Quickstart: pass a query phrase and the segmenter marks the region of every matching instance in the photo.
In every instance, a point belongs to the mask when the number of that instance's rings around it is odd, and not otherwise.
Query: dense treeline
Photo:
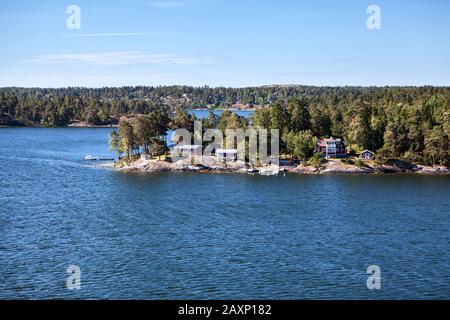
[[[108,88],[73,88],[51,89],[29,88],[0,88],[0,124],[5,124],[6,120],[21,125],[65,125],[74,119],[84,121],[93,124],[102,124],[117,123],[121,115],[138,114],[145,114],[157,107],[164,106],[173,111],[178,107],[187,108],[207,107],[216,108],[229,108],[239,104],[249,107],[269,105],[278,100],[286,100],[292,97],[307,98],[310,108],[321,108],[344,109],[362,104],[377,106],[388,107],[398,103],[409,105],[424,103],[434,96],[444,96],[447,103],[450,95],[450,87],[322,87],[300,86],[272,86],[241,88],[221,88],[173,86],[163,87],[130,87]]]
[[[378,160],[383,161],[392,158],[403,159],[408,161],[429,164],[450,164],[449,138],[450,134],[450,108],[448,95],[434,95],[427,99],[407,102],[376,103],[365,101],[357,101],[353,104],[329,106],[325,104],[319,106],[312,104],[305,98],[300,99],[292,98],[287,102],[281,101],[267,107],[257,110],[252,116],[254,125],[259,127],[280,129],[282,138],[281,151],[295,156],[300,159],[305,160],[314,156],[316,137],[331,136],[344,138],[350,152],[355,154],[365,149],[376,151]]]
[[[217,116],[210,112],[207,118],[202,120],[204,130],[210,128],[219,128],[225,135],[226,129],[244,129],[250,126],[268,129],[279,129],[281,137],[280,146],[281,153],[303,161],[318,162],[320,157],[316,152],[316,145],[318,137],[334,135],[345,139],[350,153],[356,154],[365,149],[376,151],[377,159],[382,162],[391,159],[401,159],[417,163],[450,165],[449,138],[450,134],[450,116],[448,102],[443,96],[434,96],[425,103],[412,105],[396,104],[390,108],[365,104],[343,109],[337,108],[311,108],[307,98],[291,98],[287,101],[280,100],[266,107],[260,108],[248,120],[228,110]],[[112,137],[115,150],[131,156],[142,151],[156,156],[166,152],[162,138],[167,129],[186,128],[192,132],[195,118],[180,108],[171,119],[164,108],[152,111],[148,114],[128,118],[122,117],[119,124],[119,134],[113,133]],[[225,146],[232,148],[236,146]]]
[[[186,115],[179,112],[174,115],[175,110],[194,108],[229,108],[239,104],[259,110],[253,115],[252,123],[257,126],[280,129],[282,137],[282,151],[304,159],[310,157],[314,138],[331,135],[344,138],[352,151],[367,149],[376,151],[381,160],[393,157],[424,163],[449,163],[450,109],[450,87],[321,87],[299,86],[271,86],[247,88],[222,88],[169,86],[165,87],[130,87],[91,89],[87,88],[46,89],[0,88],[0,125],[30,125],[63,126],[77,120],[94,125],[117,124],[122,116],[149,114],[162,110],[182,125],[188,123]],[[208,119],[222,128],[234,123],[243,125],[242,119],[234,118],[232,113],[218,119]]]

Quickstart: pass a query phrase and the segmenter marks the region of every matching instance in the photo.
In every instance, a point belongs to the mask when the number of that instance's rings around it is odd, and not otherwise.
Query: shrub
[[[392,154],[391,154],[390,150],[389,150],[385,148],[381,148],[383,149],[379,149],[375,155],[375,162],[380,165],[386,164],[388,163],[390,159]]]
[[[354,163],[356,167],[357,166],[359,168],[363,167],[364,166],[365,166],[364,162],[360,159],[356,159]]]

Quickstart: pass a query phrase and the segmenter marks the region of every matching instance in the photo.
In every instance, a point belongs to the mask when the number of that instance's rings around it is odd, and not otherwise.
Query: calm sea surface
[[[318,299],[341,298],[349,299],[450,298],[450,177],[440,176],[387,175],[379,176],[304,176],[292,175],[268,177],[233,174],[150,174],[122,173],[96,167],[81,160],[85,154],[110,155],[107,144],[108,129],[71,129],[3,128],[0,132],[0,298],[111,298],[178,299],[227,298]],[[81,268],[81,290],[66,289],[67,267],[73,264]],[[368,265],[378,265],[381,269],[381,290],[367,290],[367,272]]]

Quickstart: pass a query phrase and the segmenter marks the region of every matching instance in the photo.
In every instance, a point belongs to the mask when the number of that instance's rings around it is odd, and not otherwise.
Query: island
[[[413,126],[408,134],[402,133],[403,129],[390,122],[389,118],[378,119],[369,108],[364,107],[360,110],[353,113],[348,127],[340,129],[345,133],[340,137],[324,135],[332,132],[333,128],[324,129],[330,119],[324,121],[322,129],[315,129],[314,121],[306,101],[294,97],[285,102],[279,101],[271,105],[257,109],[249,117],[239,116],[235,110],[226,110],[218,115],[210,111],[206,117],[199,119],[191,113],[179,108],[170,118],[161,110],[156,110],[148,114],[121,118],[117,130],[111,133],[109,141],[112,150],[116,151],[121,160],[114,163],[114,168],[123,171],[164,172],[215,172],[222,173],[233,172],[270,175],[288,172],[302,174],[369,174],[394,173],[449,174],[449,150],[447,112],[445,107],[440,110],[443,114],[443,126],[422,123],[420,127]],[[276,161],[263,162],[258,151],[252,159],[249,153],[249,140],[235,141],[233,135],[231,144],[226,138],[237,131],[246,132],[259,128],[277,130],[277,144]],[[193,136],[200,138],[209,130],[219,132],[221,144],[205,155],[202,150],[208,150],[208,143],[201,140],[196,145]],[[194,132],[186,141],[172,141],[170,133],[179,129]],[[181,153],[181,159],[173,159],[173,154]],[[401,121],[401,116],[396,115],[392,121]],[[243,147],[243,156],[238,157],[240,147]]]
[[[279,151],[280,169],[292,172],[313,174],[403,172],[446,173],[450,164],[450,87],[320,87],[293,85],[273,85],[267,86],[240,88],[221,88],[177,86],[101,88],[69,88],[51,89],[29,88],[0,88],[0,126],[40,126],[111,127],[110,145],[120,159],[114,166],[122,170],[172,171],[176,170],[215,171],[258,170],[265,167],[257,162],[249,163],[247,158],[239,165],[223,164],[198,166],[191,162],[176,165],[168,156],[174,146],[169,136],[170,131],[181,129],[193,132],[196,121],[201,121],[203,130],[218,129],[226,136],[226,130],[253,129],[279,130]],[[219,149],[235,149],[239,146],[221,145]],[[183,145],[195,145],[195,141],[186,141]]]
[[[354,174],[386,174],[397,173],[430,174],[442,174],[449,175],[450,171],[449,167],[441,165],[428,166],[410,163],[399,160],[393,160],[383,164],[373,161],[365,161],[360,164],[352,164],[353,160],[345,161],[341,159],[331,159],[323,160],[319,166],[308,163],[294,166],[287,164],[285,165],[251,166],[243,162],[226,163],[218,162],[211,164],[195,164],[189,159],[183,161],[173,162],[167,160],[149,159],[140,158],[130,161],[119,161],[112,164],[106,164],[102,167],[110,167],[123,172],[145,172],[149,173],[178,172],[215,173],[233,173],[271,175],[275,175],[287,173],[315,175]]]

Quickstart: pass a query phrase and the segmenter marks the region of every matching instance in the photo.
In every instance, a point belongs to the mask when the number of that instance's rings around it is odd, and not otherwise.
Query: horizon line
[[[157,84],[159,85],[133,85],[111,86],[72,86],[50,87],[24,86],[19,86],[15,85],[11,86],[1,86],[0,89],[40,89],[56,90],[57,89],[102,89],[127,88],[146,87],[150,88],[163,87],[173,87],[208,88],[214,89],[218,88],[237,89],[253,88],[272,87],[304,87],[327,88],[421,88],[425,87],[444,88],[450,88],[450,85],[435,85],[431,84],[415,85],[400,84],[398,85],[320,85],[298,84],[267,84],[261,85],[239,86],[214,86],[206,84],[202,85],[171,84],[173,85]]]

